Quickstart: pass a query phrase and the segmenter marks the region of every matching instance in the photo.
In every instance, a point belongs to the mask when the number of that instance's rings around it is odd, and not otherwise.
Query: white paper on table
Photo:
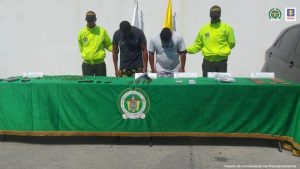
[[[179,73],[174,73],[174,78],[197,78],[197,73],[195,72],[177,72]]]
[[[23,78],[39,78],[43,77],[43,72],[23,72]]]
[[[274,72],[253,72],[250,74],[250,78],[275,78],[275,76]]]
[[[220,75],[221,76],[225,76],[232,77],[232,74],[231,73],[219,72],[208,72],[208,78],[215,78]]]

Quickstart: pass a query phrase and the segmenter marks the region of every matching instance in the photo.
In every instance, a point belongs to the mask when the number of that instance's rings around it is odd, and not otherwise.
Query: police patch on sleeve
[[[147,116],[146,115],[150,108],[150,101],[148,95],[142,90],[138,88],[136,88],[132,89],[128,88],[121,93],[118,98],[118,107],[119,111],[122,115],[122,118],[125,119],[143,119]]]

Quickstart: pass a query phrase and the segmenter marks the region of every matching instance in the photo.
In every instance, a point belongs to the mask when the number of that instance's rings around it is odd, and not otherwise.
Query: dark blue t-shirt
[[[132,27],[132,34],[126,40],[123,36],[122,31],[118,30],[114,33],[113,40],[113,44],[117,44],[119,46],[120,52],[120,69],[129,69],[142,68],[143,66],[143,57],[141,45],[142,44],[146,45],[147,44],[145,36],[142,30],[139,29],[135,27]]]

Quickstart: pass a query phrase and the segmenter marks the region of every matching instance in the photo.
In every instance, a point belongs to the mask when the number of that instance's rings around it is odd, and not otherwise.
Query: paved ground
[[[23,137],[9,136],[5,142],[0,142],[0,169],[206,169],[239,168],[300,168],[300,157],[293,157],[290,152],[284,150],[280,153],[276,147],[276,142],[268,140],[256,139],[191,138],[187,137],[183,138],[152,138],[153,147],[149,147],[149,138],[120,138],[119,140],[115,137]]]

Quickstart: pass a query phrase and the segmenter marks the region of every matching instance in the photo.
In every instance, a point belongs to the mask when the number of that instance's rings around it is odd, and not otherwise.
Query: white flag
[[[131,22],[132,26],[134,26],[138,28],[140,28],[139,25],[138,9],[138,1],[136,1],[136,4],[134,10],[132,22],[132,24]]]

